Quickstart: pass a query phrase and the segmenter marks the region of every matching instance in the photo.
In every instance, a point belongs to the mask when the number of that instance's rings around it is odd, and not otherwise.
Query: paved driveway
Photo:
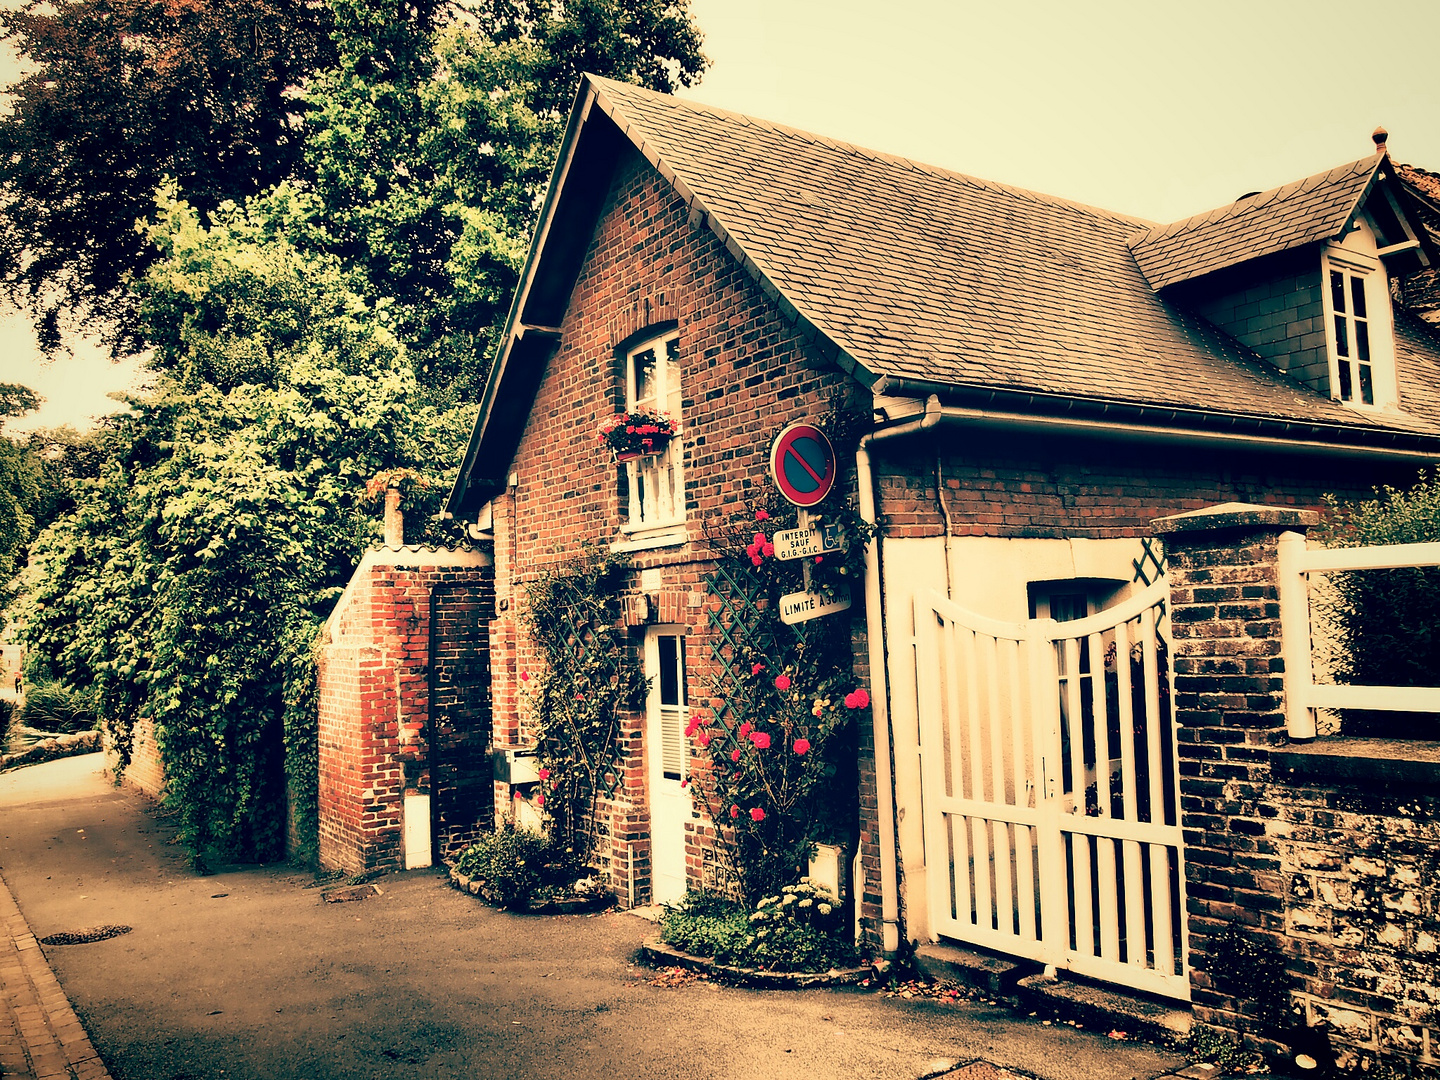
[[[656,973],[632,963],[635,948],[654,927],[631,915],[537,918],[498,913],[447,887],[436,872],[410,872],[380,879],[381,895],[361,902],[325,905],[305,875],[286,867],[247,867],[203,877],[190,871],[172,832],[142,797],[105,781],[97,755],[59,761],[0,775],[0,870],[37,936],[107,924],[129,924],[134,932],[97,943],[48,947],[45,954],[115,1080],[421,1077],[514,1078],[579,1077],[914,1078],[936,1059],[985,1059],[1051,1080],[1122,1080],[1156,1076],[1177,1066],[1178,1056],[1064,1027],[1045,1027],[997,1008],[884,999],[866,991],[751,991],[691,982],[671,989],[650,984]]]

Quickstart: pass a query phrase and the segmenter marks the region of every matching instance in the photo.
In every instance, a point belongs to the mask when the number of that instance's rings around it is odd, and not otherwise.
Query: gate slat
[[[1059,646],[1064,649],[1065,669],[1068,674],[1066,685],[1066,709],[1069,719],[1072,783],[1076,805],[1074,813],[1083,818],[1086,814],[1083,715],[1083,703],[1080,668],[1082,642],[1074,638],[1066,638]],[[1093,870],[1088,838],[1072,835],[1070,849],[1070,883],[1075,913],[1074,935],[1076,948],[1085,953],[1092,953],[1094,949],[1094,917],[1092,901]]]
[[[1098,885],[1101,955],[1105,960],[1120,964],[1119,941],[1118,885],[1114,841],[1107,837],[1099,837],[1096,841],[1096,876]]]
[[[1131,965],[1146,966],[1145,905],[1148,882],[1144,874],[1140,844],[1130,840],[1120,841],[1124,863],[1124,913],[1126,933],[1126,961]]]
[[[947,772],[953,795],[965,797],[963,773],[964,754],[961,734],[966,715],[962,712],[960,683],[965,677],[963,656],[960,650],[960,641],[971,633],[952,621],[945,620],[946,664],[949,677],[946,684],[947,707],[945,719],[949,735],[951,756]],[[965,818],[951,817],[949,826],[951,867],[950,872],[955,918],[964,925],[972,922],[972,906],[970,882],[969,823]]]
[[[1034,756],[1027,753],[1023,719],[1026,713],[1022,696],[1021,669],[1022,652],[1019,642],[1006,640],[1006,651],[1009,656],[1009,682],[1012,749],[1012,783],[1017,807],[1030,808],[1033,786]],[[1032,826],[1018,823],[1015,827],[1016,901],[1019,915],[1018,934],[1027,941],[1037,940],[1034,853],[1032,839]]]
[[[961,639],[965,684],[965,700],[969,721],[969,739],[966,749],[970,764],[971,798],[978,802],[984,800],[985,780],[983,754],[985,742],[982,736],[977,633],[967,630]],[[989,822],[985,817],[971,817],[970,871],[974,879],[975,917],[977,925],[988,929],[993,927],[991,906]]]
[[[1002,713],[999,662],[999,643],[996,638],[986,637],[984,650],[990,736],[992,799],[996,804],[1008,804],[1004,762],[1004,735],[1007,726],[1002,723]],[[992,876],[995,888],[996,928],[1007,935],[1013,933],[1015,918],[1009,826],[1002,820],[993,824],[994,863]]]
[[[1098,807],[1100,816],[1106,818],[1113,817],[1113,802],[1110,779],[1108,725],[1108,705],[1105,681],[1105,643],[1102,633],[1093,633],[1087,638],[1092,696],[1092,708],[1090,722],[1092,726],[1096,760],[1095,765]]]
[[[1140,625],[1144,669],[1146,714],[1145,718],[1146,738],[1149,766],[1149,818],[1156,824],[1168,824],[1168,816],[1164,798],[1163,725],[1167,718],[1160,706],[1158,652],[1156,644],[1157,630],[1154,607],[1142,614]]]
[[[1175,973],[1175,961],[1170,889],[1170,852],[1167,846],[1153,843],[1150,847],[1150,867],[1151,873],[1150,890],[1153,908],[1152,920],[1154,940],[1154,968],[1161,973],[1168,975]]]

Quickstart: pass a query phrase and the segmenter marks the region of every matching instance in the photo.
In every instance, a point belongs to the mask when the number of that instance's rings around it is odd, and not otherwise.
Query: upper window
[[[1328,273],[1332,313],[1333,356],[1332,369],[1337,379],[1331,393],[1342,401],[1374,406],[1376,401],[1371,346],[1370,326],[1366,293],[1368,275],[1331,264]]]
[[[626,363],[626,402],[628,411],[641,410],[668,414],[677,432],[658,453],[649,454],[624,463],[628,492],[628,505],[625,532],[633,534],[668,534],[683,526],[685,518],[685,491],[683,473],[683,429],[681,371],[678,353],[678,337],[672,334],[645,341],[628,352]]]
[[[1392,318],[1387,275],[1378,255],[1374,231],[1363,215],[1341,243],[1331,243],[1322,258],[1322,291],[1331,398],[1359,408],[1380,408],[1398,403]]]

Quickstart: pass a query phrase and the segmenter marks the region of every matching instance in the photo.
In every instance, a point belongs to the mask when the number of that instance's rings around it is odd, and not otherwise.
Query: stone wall
[[[1411,759],[1435,750],[1344,741],[1291,744],[1286,729],[1275,545],[1283,531],[1308,529],[1316,515],[1275,508],[1230,506],[1158,521],[1170,558],[1175,684],[1195,1019],[1273,1049],[1326,1035],[1338,1069],[1372,1071],[1378,1059],[1402,1073],[1440,1071],[1440,969],[1436,963],[1440,924],[1440,796],[1435,796],[1435,766]],[[1226,973],[1213,968],[1213,942],[1232,924],[1284,957],[1294,1028],[1265,1023],[1256,1002],[1236,995]]]

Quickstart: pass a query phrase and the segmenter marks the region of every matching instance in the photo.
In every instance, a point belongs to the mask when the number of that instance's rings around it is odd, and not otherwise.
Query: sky
[[[1392,157],[1440,172],[1440,85],[1433,58],[1440,36],[1438,0],[1305,0],[987,1],[953,0],[689,0],[713,66],[686,97],[989,179],[1159,221],[1176,220],[1373,153],[1370,133],[1380,124],[1389,131]],[[50,400],[27,424],[84,423],[93,412],[116,406],[103,395],[133,378],[133,370],[111,367],[92,345],[76,344],[76,357],[37,370],[26,320],[0,314],[0,380],[26,382]],[[0,56],[0,80],[11,81],[14,61]]]

